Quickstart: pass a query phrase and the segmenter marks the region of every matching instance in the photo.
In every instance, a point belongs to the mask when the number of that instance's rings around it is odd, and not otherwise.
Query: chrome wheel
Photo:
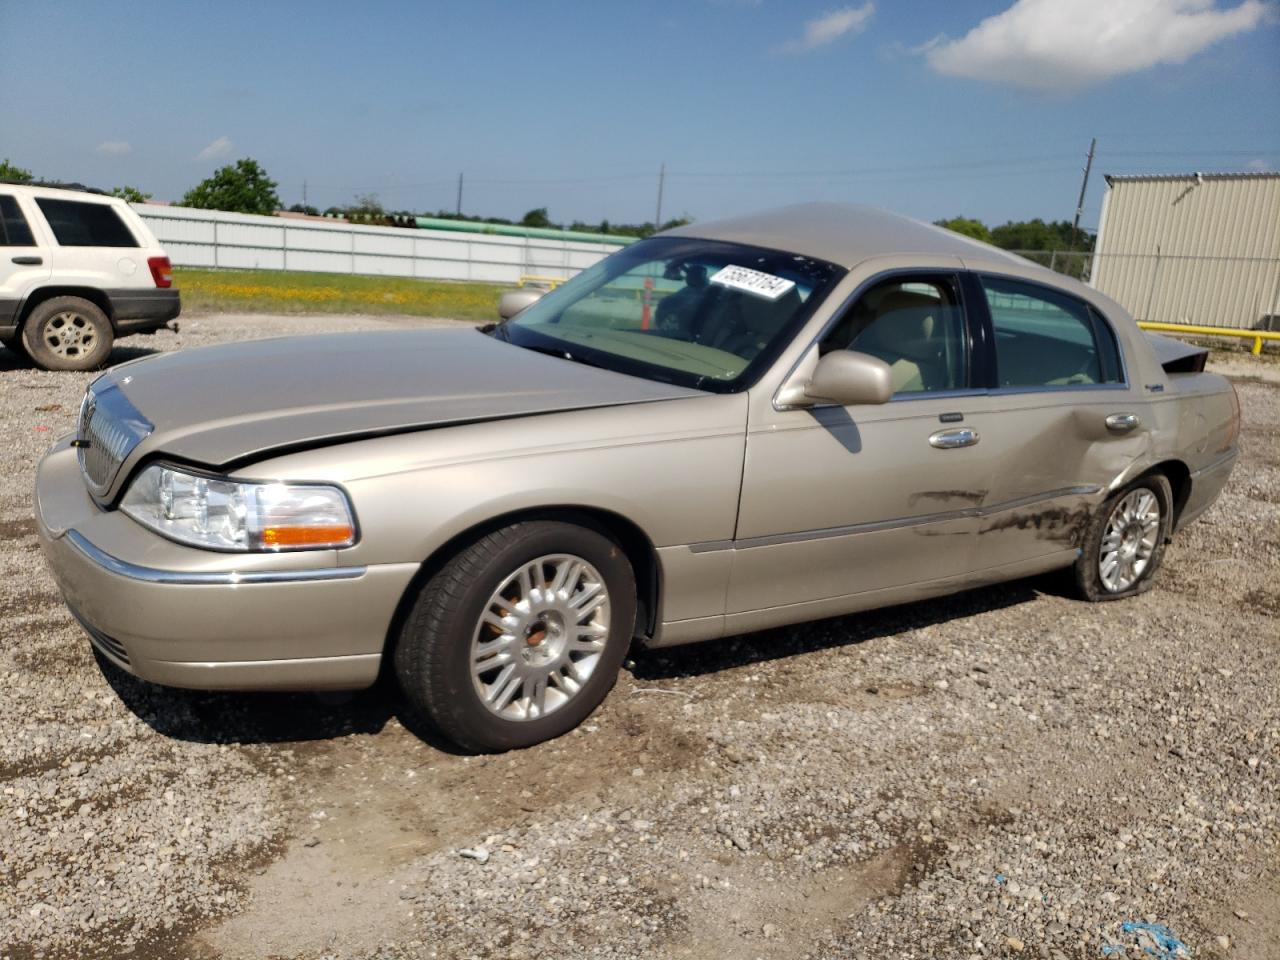
[[[1144,487],[1132,491],[1117,504],[1108,519],[1099,550],[1099,574],[1104,587],[1112,593],[1119,593],[1132,587],[1141,577],[1149,565],[1157,545],[1161,526],[1160,503],[1155,493]]]
[[[81,357],[92,351],[97,342],[97,332],[92,322],[81,314],[71,311],[65,311],[55,315],[47,321],[41,333],[45,343],[52,352],[58,356],[72,359]]]
[[[505,719],[521,721],[538,719],[567,704],[584,687],[604,652],[610,621],[610,598],[603,578],[593,565],[572,554],[554,554],[538,558],[508,575],[490,597],[474,630],[469,656],[474,689],[487,710]]]

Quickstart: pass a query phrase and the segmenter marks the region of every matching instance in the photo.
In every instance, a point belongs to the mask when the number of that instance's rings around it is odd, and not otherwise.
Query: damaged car
[[[144,680],[181,687],[278,690],[363,688],[389,670],[410,707],[465,750],[497,751],[530,745],[572,730],[605,698],[633,641],[652,648],[689,643],[905,602],[1061,569],[1086,601],[1128,598],[1150,587],[1167,542],[1218,498],[1237,456],[1239,405],[1229,381],[1204,371],[1205,351],[1144,334],[1119,305],[1085,285],[958,234],[873,209],[819,203],[672,230],[626,247],[550,291],[522,291],[503,300],[504,322],[486,327],[347,333],[217,346],[126,362],[89,385],[76,432],[58,441],[40,464],[35,499],[39,540],[69,605],[101,657]]]

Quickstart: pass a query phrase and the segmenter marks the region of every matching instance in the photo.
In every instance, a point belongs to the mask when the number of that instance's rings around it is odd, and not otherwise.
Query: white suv
[[[116,337],[160,329],[180,313],[179,291],[172,287],[170,261],[147,226],[126,201],[105,195],[58,188],[0,183],[0,343],[29,357],[36,365],[51,370],[90,370],[104,365]]]

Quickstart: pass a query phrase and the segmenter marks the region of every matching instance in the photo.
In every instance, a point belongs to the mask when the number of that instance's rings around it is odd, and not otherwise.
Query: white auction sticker
[[[712,276],[709,281],[771,300],[777,300],[795,287],[795,282],[790,280],[752,269],[735,265],[727,265]]]

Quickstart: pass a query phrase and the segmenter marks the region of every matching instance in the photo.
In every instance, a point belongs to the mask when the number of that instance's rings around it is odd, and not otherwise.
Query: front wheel
[[[590,714],[610,690],[634,633],[636,598],[633,570],[621,548],[605,535],[587,527],[556,521],[533,521],[514,524],[487,535],[457,554],[423,586],[401,631],[394,655],[395,672],[408,705],[459,746],[476,752],[494,752],[533,745],[570,731]]]
[[[1160,564],[1171,525],[1172,490],[1167,478],[1160,474],[1151,474],[1134,481],[1109,497],[1098,510],[1089,528],[1074,570],[1076,585],[1083,598],[1094,602],[1132,596],[1149,589],[1154,575]]]

